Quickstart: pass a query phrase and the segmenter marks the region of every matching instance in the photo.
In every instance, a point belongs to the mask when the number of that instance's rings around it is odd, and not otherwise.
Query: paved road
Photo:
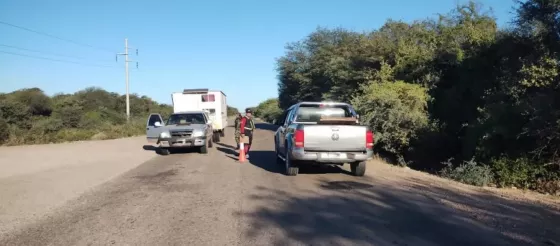
[[[528,239],[499,230],[466,217],[456,207],[438,203],[436,198],[396,186],[391,180],[376,176],[370,167],[366,177],[354,177],[337,168],[303,169],[297,177],[288,177],[281,174],[282,168],[274,164],[271,125],[259,124],[250,161],[246,163],[238,163],[232,150],[233,141],[231,131],[221,145],[215,146],[207,156],[194,153],[180,153],[167,156],[158,156],[130,171],[102,185],[61,207],[49,217],[31,224],[21,231],[0,237],[0,245],[236,245],[519,245],[525,240],[539,240],[541,235],[531,234]],[[552,213],[544,215],[544,211],[534,216],[559,216]],[[549,231],[547,237],[559,235]],[[531,222],[521,220],[519,226]],[[540,229],[543,224],[535,226]]]

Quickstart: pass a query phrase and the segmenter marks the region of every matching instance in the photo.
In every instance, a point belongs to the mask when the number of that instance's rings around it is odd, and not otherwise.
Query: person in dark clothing
[[[235,140],[237,145],[236,146],[236,150],[238,150],[239,149],[240,137],[241,136],[240,131],[240,123],[242,118],[242,114],[240,113],[239,112],[235,120]]]
[[[249,158],[249,154],[248,154],[252,143],[254,130],[255,130],[255,126],[254,122],[252,118],[252,113],[251,109],[248,108],[245,110],[246,114],[241,120],[240,123],[239,131],[240,129],[240,138],[244,140],[244,136],[247,136],[249,139],[249,143],[244,144],[244,151],[247,159]]]

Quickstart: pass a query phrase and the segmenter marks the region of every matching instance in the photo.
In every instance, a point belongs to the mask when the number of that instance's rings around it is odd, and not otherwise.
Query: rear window
[[[297,116],[296,121],[299,122],[314,122],[316,123],[320,121],[321,117],[350,117],[354,116],[352,112],[348,106],[342,105],[300,105],[300,106],[297,112]]]
[[[204,115],[201,113],[193,113],[189,114],[172,114],[168,120],[167,125],[171,125],[192,124],[205,124],[206,122]]]

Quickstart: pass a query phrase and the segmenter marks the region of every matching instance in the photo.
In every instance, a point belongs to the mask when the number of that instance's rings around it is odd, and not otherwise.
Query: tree
[[[233,107],[228,105],[227,108],[227,116],[234,116],[238,114],[239,112],[237,108]]]
[[[268,122],[272,122],[273,120],[277,118],[281,115],[282,111],[279,107],[279,102],[277,98],[271,98],[262,102],[255,108],[254,113],[255,116],[260,118]]]

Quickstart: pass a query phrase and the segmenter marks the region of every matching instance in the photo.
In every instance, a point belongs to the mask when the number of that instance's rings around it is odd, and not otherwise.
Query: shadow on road
[[[326,244],[345,245],[529,245],[556,245],[560,232],[559,225],[549,221],[560,221],[560,216],[550,209],[515,201],[510,201],[494,196],[490,200],[484,196],[473,197],[453,191],[434,190],[434,197],[428,197],[409,187],[396,187],[387,183],[371,185],[367,183],[352,181],[333,181],[321,180],[317,187],[325,192],[315,193],[310,192],[306,195],[289,193],[281,189],[259,187],[259,192],[249,197],[262,203],[275,203],[275,207],[263,206],[251,212],[236,214],[252,223],[245,235],[250,238],[258,238],[270,231],[281,230],[286,237],[274,238],[270,245],[290,245],[295,244],[318,245]],[[471,202],[476,205],[468,212],[466,202]],[[550,224],[542,224],[546,217]],[[417,187],[425,190],[430,187]],[[455,206],[449,205],[453,201]]]
[[[234,150],[236,148],[233,146],[228,144],[220,143],[214,143],[217,145],[227,148]]]
[[[155,146],[151,145],[143,145],[143,149],[149,151],[158,151],[159,148]]]
[[[194,147],[192,148],[171,148],[170,150],[170,154],[184,154],[189,153],[198,152],[198,148]],[[151,145],[143,145],[143,149],[147,151],[154,151],[156,154],[161,155],[161,149],[158,147]]]
[[[216,147],[216,149],[224,153],[229,156],[233,156],[234,157],[238,155],[238,154],[234,149],[221,147]]]
[[[275,173],[284,174],[285,172],[285,168],[283,164],[276,164],[276,156],[274,151],[250,150],[250,157],[248,162],[255,166],[267,171]],[[351,173],[337,166],[329,165],[302,165],[299,169],[299,175],[314,174],[319,174],[340,173],[349,174]]]

